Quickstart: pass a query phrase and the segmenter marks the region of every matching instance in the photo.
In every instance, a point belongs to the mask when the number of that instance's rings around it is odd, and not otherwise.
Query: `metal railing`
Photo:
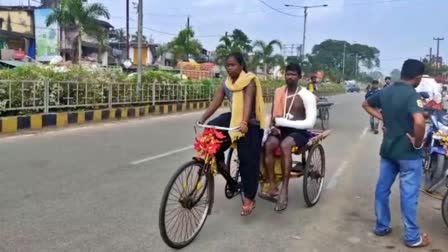
[[[109,108],[123,106],[156,104],[165,103],[185,103],[191,101],[212,101],[217,86],[213,85],[195,84],[174,84],[144,83],[140,86],[134,83],[90,83],[70,81],[50,81],[46,80],[28,81],[0,81],[0,116],[2,111],[42,111],[47,114],[50,110],[67,109],[90,108]],[[273,88],[269,88],[263,87],[263,95],[266,97],[273,95]]]

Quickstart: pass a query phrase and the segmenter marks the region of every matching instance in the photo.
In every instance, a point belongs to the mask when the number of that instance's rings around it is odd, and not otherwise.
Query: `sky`
[[[346,40],[350,43],[359,43],[377,47],[380,51],[381,66],[378,70],[387,75],[395,68],[401,68],[402,62],[408,58],[418,58],[428,56],[430,47],[436,52],[436,42],[433,37],[445,37],[446,41],[441,41],[440,48],[440,55],[448,61],[448,19],[447,15],[448,5],[448,0],[233,0],[144,0],[143,6],[144,20],[144,35],[158,43],[162,43],[170,41],[178,31],[186,26],[187,16],[190,16],[190,22],[198,38],[206,49],[214,50],[219,43],[219,38],[227,32],[231,33],[233,29],[238,28],[244,31],[252,41],[261,40],[268,41],[277,39],[286,44],[301,44],[304,18],[303,9],[295,8],[286,8],[283,4],[308,5],[317,5],[328,4],[327,8],[317,8],[309,9],[307,27],[306,52],[309,53],[314,45],[328,39]],[[125,28],[126,0],[89,0],[90,3],[97,2],[103,3],[109,10],[112,16],[109,22],[117,28]],[[137,12],[131,3],[130,20],[131,33],[135,33],[137,26]],[[28,0],[0,0],[0,5],[8,5],[27,4]],[[281,11],[276,11],[263,4],[263,2]],[[30,1],[35,4],[35,0]]]

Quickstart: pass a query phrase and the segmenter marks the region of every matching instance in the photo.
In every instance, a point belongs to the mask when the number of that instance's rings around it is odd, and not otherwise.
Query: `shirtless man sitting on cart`
[[[276,89],[273,104],[271,118],[270,132],[264,146],[264,163],[269,183],[269,190],[261,196],[267,197],[273,200],[278,199],[274,210],[278,212],[284,211],[287,207],[288,203],[288,190],[289,180],[292,164],[292,155],[291,151],[294,146],[301,148],[307,144],[311,136],[308,130],[313,128],[316,121],[317,113],[316,96],[305,88],[300,87],[298,83],[301,78],[301,67],[297,64],[289,64],[286,68],[285,78],[286,80],[286,85]],[[276,186],[274,170],[275,160],[275,152],[280,148],[281,152],[282,177],[282,184],[280,192]]]

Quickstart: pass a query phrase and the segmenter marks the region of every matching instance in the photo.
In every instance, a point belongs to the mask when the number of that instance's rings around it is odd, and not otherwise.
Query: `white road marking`
[[[327,189],[331,189],[335,187],[337,185],[339,178],[343,173],[347,167],[348,166],[348,162],[347,161],[343,161],[338,167],[335,173],[331,179],[330,180],[326,188]]]
[[[130,163],[132,165],[138,165],[144,163],[161,158],[169,156],[174,154],[192,149],[194,147],[191,145],[178,149],[177,149],[167,152],[153,156],[148,157],[143,159],[137,160]]]
[[[359,138],[361,139],[364,138],[367,133],[369,129],[367,126],[363,131]]]

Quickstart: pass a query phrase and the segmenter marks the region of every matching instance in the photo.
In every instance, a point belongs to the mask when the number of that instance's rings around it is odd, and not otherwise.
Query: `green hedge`
[[[87,102],[91,104],[107,103],[107,97],[110,83],[121,83],[120,87],[113,85],[112,90],[113,98],[120,92],[125,92],[126,97],[135,97],[137,78],[136,74],[128,75],[118,70],[87,70],[80,67],[74,67],[66,71],[52,67],[45,67],[31,66],[5,70],[0,70],[0,116],[15,114],[25,114],[39,112],[29,110],[6,112],[5,106],[9,106],[9,93],[12,97],[11,101],[12,107],[21,107],[22,103],[27,107],[34,105],[43,106],[44,83],[49,81],[49,100],[51,105],[75,105],[74,99],[66,99],[66,97],[86,97],[85,87],[88,86]],[[152,101],[152,83],[157,83],[156,100],[161,102],[207,99],[213,96],[216,86],[221,84],[221,79],[212,79],[199,81],[183,80],[170,73],[162,71],[148,71],[143,74],[142,78],[144,94],[148,100]],[[323,84],[320,91],[324,94],[334,94],[346,92],[342,85],[335,84]],[[272,89],[284,84],[284,80],[262,80],[262,86],[266,89]],[[187,86],[187,92],[182,88]],[[128,102],[134,102],[129,98]],[[85,101],[81,100],[77,101],[81,103]],[[25,89],[22,91],[22,84]],[[22,101],[22,94],[25,100]]]

